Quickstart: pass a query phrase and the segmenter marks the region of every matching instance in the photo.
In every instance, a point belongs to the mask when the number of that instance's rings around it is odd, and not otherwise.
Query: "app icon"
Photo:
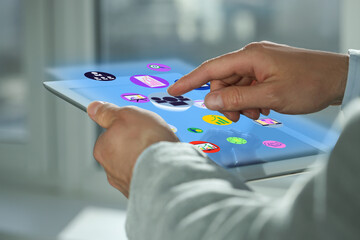
[[[192,144],[197,147],[197,148],[205,153],[215,153],[220,151],[220,147],[212,143],[203,141],[194,141],[189,143]]]
[[[233,122],[232,121],[223,116],[217,115],[207,115],[202,118],[205,122],[216,125],[229,125]]]
[[[148,68],[155,71],[162,72],[166,72],[171,70],[171,67],[168,66],[163,64],[155,63],[151,63],[147,65]]]
[[[204,100],[194,100],[194,106],[199,107],[197,108],[207,109],[207,108],[204,103]]]
[[[261,118],[257,120],[254,120],[254,121],[262,126],[278,126],[282,124],[282,123],[276,120],[269,118]]]
[[[168,87],[169,85],[169,84],[166,80],[159,77],[146,75],[137,75],[130,77],[130,81],[140,86],[151,88],[161,88]]]
[[[176,127],[172,125],[168,124],[168,125],[173,132],[176,133],[178,131]]]
[[[189,128],[187,129],[189,132],[196,133],[203,133],[203,130],[199,128]]]
[[[93,72],[87,72],[83,75],[86,76],[88,78],[98,81],[112,81],[116,79],[117,78],[113,75],[108,73],[96,71],[91,71]]]
[[[268,147],[273,148],[285,148],[286,146],[285,144],[277,141],[269,140],[268,141],[264,141],[263,144]]]
[[[244,139],[239,137],[228,137],[226,140],[231,143],[236,144],[246,144],[247,142],[248,141]]]
[[[164,110],[173,111],[184,111],[188,109],[193,105],[193,101],[190,99],[186,97],[182,96],[171,96],[166,93],[153,93],[149,95],[149,96],[151,103],[152,103],[157,107]]]
[[[195,89],[196,90],[209,90],[210,88],[210,82],[204,84],[200,87]],[[176,82],[180,79],[177,79],[173,82]]]
[[[135,93],[125,93],[121,95],[121,98],[127,101],[138,103],[145,103],[151,101],[146,96],[141,94]]]

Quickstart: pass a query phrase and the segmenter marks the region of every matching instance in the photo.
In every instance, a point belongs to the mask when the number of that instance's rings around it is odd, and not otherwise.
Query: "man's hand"
[[[89,116],[93,120],[106,130],[98,139],[94,148],[94,158],[102,165],[106,172],[110,184],[119,190],[127,197],[129,196],[129,190],[133,169],[139,155],[149,146],[157,142],[164,141],[175,142],[179,141],[176,136],[165,121],[158,115],[149,111],[135,107],[118,107],[112,104],[100,102],[93,102],[88,107],[87,111]]]
[[[332,104],[341,104],[346,85],[349,57],[345,55],[300,49],[268,42],[261,42],[251,44],[240,50],[207,61],[192,72],[182,78],[168,89],[168,93],[172,95],[180,95],[199,87],[206,83],[211,81],[211,92],[205,97],[205,105],[212,110],[218,110],[233,121],[238,121],[241,113],[253,119],[257,119],[260,113],[267,115],[271,109],[281,113],[292,114],[302,114],[315,112],[323,109]]]

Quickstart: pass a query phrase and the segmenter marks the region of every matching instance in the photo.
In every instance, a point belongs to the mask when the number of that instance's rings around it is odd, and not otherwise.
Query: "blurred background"
[[[178,58],[197,66],[205,60],[227,52],[236,50],[253,41],[267,40],[306,48],[345,53],[350,48],[360,49],[360,34],[358,30],[360,2],[355,0],[75,0],[0,0],[0,239],[125,239],[124,227],[126,202],[120,193],[108,186],[105,175],[92,156],[92,148],[97,136],[97,128],[85,114],[47,92],[41,84],[49,78],[45,69],[57,67],[161,58]],[[330,125],[339,110],[335,107],[308,117],[325,124]]]

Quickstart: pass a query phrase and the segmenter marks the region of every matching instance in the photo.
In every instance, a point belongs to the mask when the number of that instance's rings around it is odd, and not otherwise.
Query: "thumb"
[[[266,88],[263,83],[258,85],[248,86],[232,86],[217,90],[209,93],[205,98],[205,106],[211,110],[222,111],[239,111],[247,109],[270,108],[270,101],[269,96],[266,92]]]
[[[104,128],[109,128],[113,122],[117,117],[117,112],[118,108],[116,105],[99,101],[95,101],[95,102],[90,103],[87,108],[87,112],[90,118]]]

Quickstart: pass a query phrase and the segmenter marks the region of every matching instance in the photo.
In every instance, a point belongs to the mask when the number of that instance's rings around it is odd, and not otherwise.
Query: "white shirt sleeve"
[[[342,106],[343,109],[354,99],[360,96],[360,51],[358,50],[349,50],[350,58],[349,65],[348,76],[345,93],[344,96]]]
[[[310,174],[307,181],[296,183],[283,198],[276,200],[267,198],[249,190],[246,185],[241,179],[218,166],[191,145],[184,143],[168,143],[164,142],[155,144],[144,151],[139,158],[134,169],[129,198],[126,228],[129,240],[180,240],[184,239],[189,240],[284,240],[323,239],[330,240],[347,239],[352,240],[359,239],[360,231],[358,220],[360,208],[360,193],[358,189],[360,165],[359,157],[360,153],[360,104],[358,109],[353,109],[354,113],[329,159],[329,164],[319,172]]]

